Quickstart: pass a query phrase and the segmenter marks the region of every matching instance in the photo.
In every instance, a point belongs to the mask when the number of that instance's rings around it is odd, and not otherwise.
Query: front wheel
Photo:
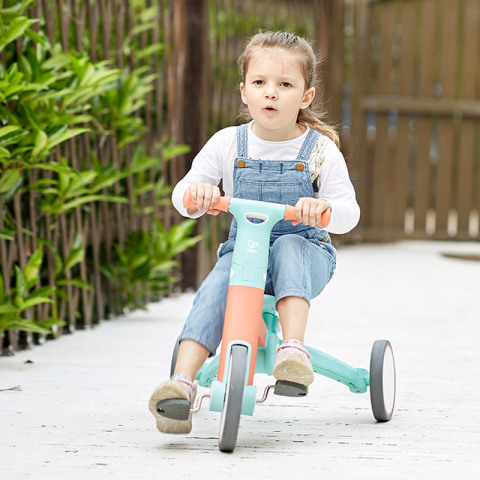
[[[396,376],[395,365],[392,347],[387,340],[375,340],[372,350],[370,365],[370,395],[373,414],[376,420],[380,422],[385,422],[390,420],[393,414],[395,404],[396,386]]]
[[[246,377],[248,348],[242,345],[233,345],[231,349],[228,376],[226,380],[226,388],[224,405],[221,416],[219,438],[219,449],[224,452],[232,452],[235,448],[238,432],[243,401]]]

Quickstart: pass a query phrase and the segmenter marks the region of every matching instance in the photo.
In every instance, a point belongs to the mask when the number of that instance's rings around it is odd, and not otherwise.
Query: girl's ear
[[[301,109],[305,109],[309,107],[311,103],[312,103],[315,96],[315,87],[310,87],[312,88],[307,89],[304,95],[302,102],[300,106]]]
[[[247,105],[247,101],[245,93],[245,86],[243,82],[241,82],[240,85],[240,89],[242,102],[246,105]]]

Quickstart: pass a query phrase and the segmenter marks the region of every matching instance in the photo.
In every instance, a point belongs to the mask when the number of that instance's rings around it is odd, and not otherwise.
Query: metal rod
[[[190,409],[190,413],[197,413],[201,408],[203,400],[207,398],[210,398],[212,396],[209,394],[201,394],[196,400],[195,405],[194,407]],[[271,390],[275,388],[275,385],[270,385],[265,388],[262,398],[256,400],[256,403],[264,403],[267,399],[268,395],[270,391]]]
[[[190,409],[190,413],[196,413],[200,410],[202,403],[202,402],[205,398],[209,398],[212,396],[209,394],[202,394],[196,400],[194,408],[192,408]]]
[[[257,403],[261,403],[265,402],[271,389],[274,389],[275,387],[275,385],[270,385],[266,387],[262,397],[261,399],[257,399],[256,402]]]

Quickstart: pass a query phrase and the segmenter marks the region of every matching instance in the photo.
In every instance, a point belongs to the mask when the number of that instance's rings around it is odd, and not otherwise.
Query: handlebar
[[[214,208],[214,210],[228,212],[229,210],[230,201],[231,197],[227,196],[221,196]],[[297,222],[298,220],[295,213],[295,207],[289,205],[285,205],[285,213],[284,220],[288,220]],[[185,208],[194,207],[196,206],[195,202],[192,200],[191,193],[189,189],[187,189],[184,195],[183,202]],[[325,227],[329,226],[331,215],[331,209],[327,209],[322,213],[321,218],[321,225]]]

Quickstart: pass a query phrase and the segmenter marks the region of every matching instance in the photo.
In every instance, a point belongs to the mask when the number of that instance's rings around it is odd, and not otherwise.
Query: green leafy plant
[[[172,270],[178,263],[174,257],[196,244],[200,240],[200,236],[189,237],[195,224],[194,220],[186,220],[179,224],[173,226],[167,231],[159,219],[152,222],[150,232],[141,231],[132,233],[125,243],[124,249],[117,244],[114,246],[115,256],[111,264],[102,263],[101,270],[114,287],[119,302],[129,309],[144,308],[144,304],[138,302],[137,297],[144,298],[147,291],[154,294],[165,293],[170,285],[179,279],[171,275]]]
[[[65,323],[59,319],[54,317],[44,320],[42,323],[25,318],[25,314],[28,309],[41,304],[53,302],[52,297],[56,288],[53,286],[48,286],[33,288],[40,282],[39,273],[43,259],[43,247],[39,247],[30,257],[23,271],[15,264],[15,284],[13,288],[7,292],[4,292],[4,279],[0,274],[0,337],[4,337],[4,331],[11,330],[19,330],[45,334],[51,333],[51,326],[59,326]]]
[[[133,70],[112,68],[109,61],[94,62],[84,53],[63,50],[60,45],[50,43],[45,33],[43,19],[30,19],[27,12],[34,0],[9,3],[0,11],[0,160],[0,248],[17,251],[7,246],[24,239],[24,266],[15,265],[0,282],[0,330],[24,330],[45,334],[64,322],[57,317],[64,315],[66,302],[71,302],[73,289],[92,290],[86,280],[85,267],[92,266],[85,257],[92,241],[115,261],[102,269],[117,292],[118,310],[141,305],[145,298],[164,292],[174,280],[171,273],[176,264],[175,255],[196,243],[199,239],[189,237],[192,226],[186,223],[166,231],[159,220],[155,220],[147,233],[139,228],[158,214],[158,206],[166,203],[170,187],[164,183],[162,168],[165,161],[188,151],[188,147],[167,141],[155,146],[156,156],[146,154],[141,144],[146,131],[144,112],[156,76],[147,65],[152,58],[160,64],[164,46],[152,41],[142,48],[140,36],[149,36],[158,19],[158,7],[142,0],[128,2],[135,26],[120,48],[125,58],[135,51]],[[121,223],[126,212],[126,220],[122,235],[109,234],[108,241],[101,234],[92,239],[90,219],[112,213],[116,221]],[[28,253],[31,243],[28,237],[35,237],[35,244],[43,245],[33,255]],[[105,54],[103,41],[95,46],[98,58]],[[49,317],[36,322],[31,319],[40,310]],[[87,51],[90,37],[86,35],[83,41]],[[116,208],[108,210],[105,204],[115,202]],[[153,109],[149,113],[153,120],[158,113]],[[129,221],[136,214],[141,221]],[[39,267],[33,277],[32,265]],[[76,228],[81,229],[75,235],[69,232]],[[110,152],[111,158],[106,158],[105,151]],[[69,315],[74,310],[69,303]],[[47,261],[38,263],[40,256]]]

